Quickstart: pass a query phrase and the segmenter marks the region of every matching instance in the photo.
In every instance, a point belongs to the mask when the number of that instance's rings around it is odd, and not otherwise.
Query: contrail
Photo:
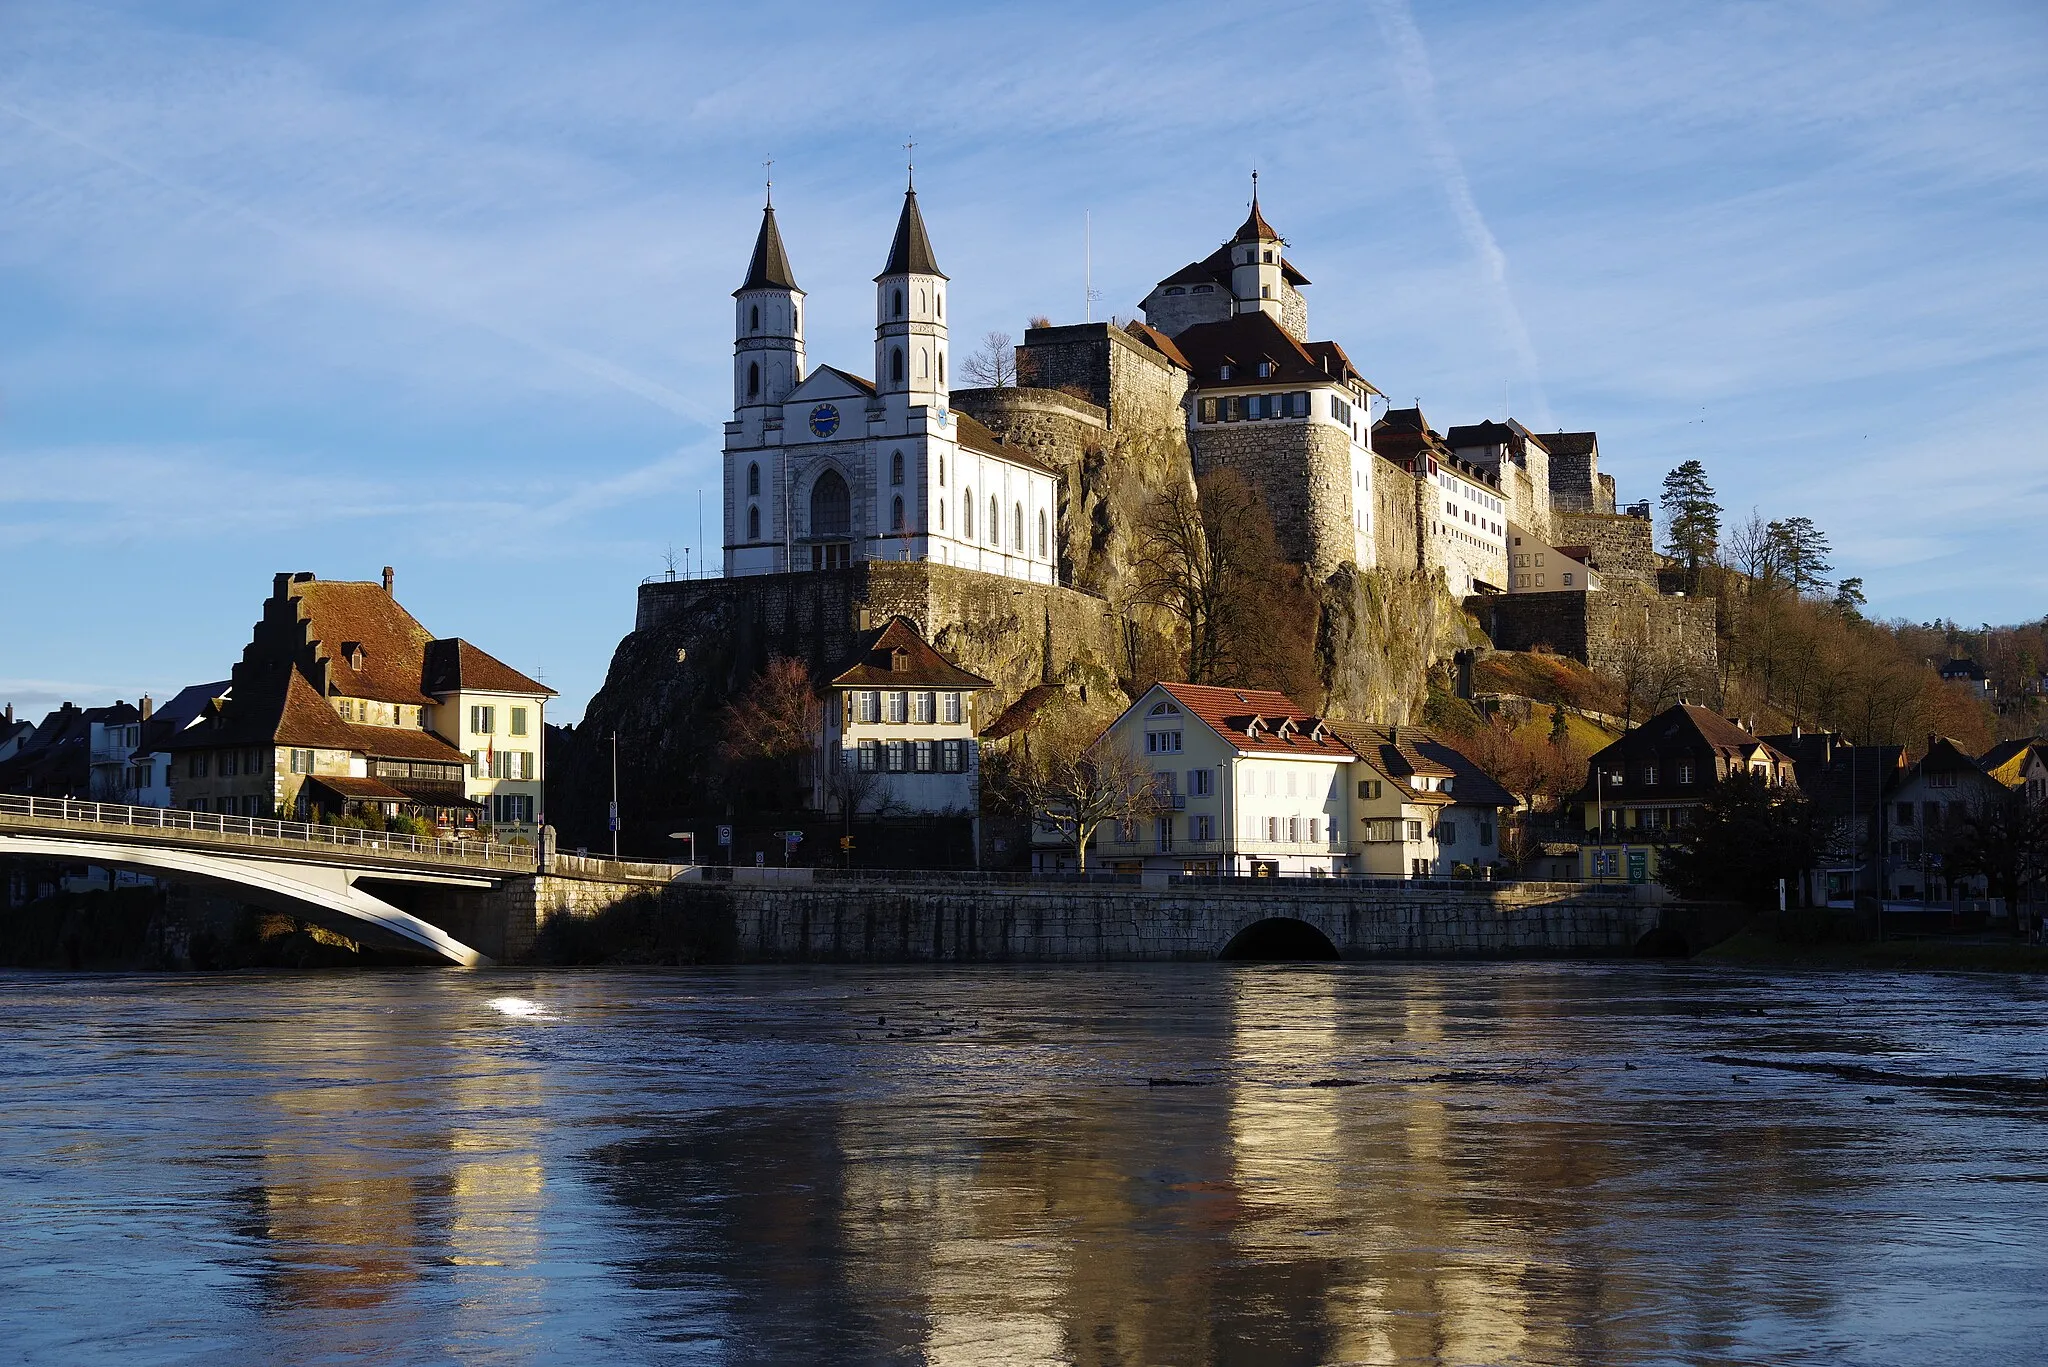
[[[1439,112],[1435,84],[1424,42],[1406,0],[1369,0],[1393,57],[1391,63],[1427,154],[1461,232],[1476,257],[1493,292],[1511,343],[1533,396],[1537,426],[1547,428],[1552,423],[1535,348],[1507,280],[1507,260],[1474,199],[1464,165]]]
[[[724,416],[711,417],[686,396],[605,358],[552,342],[528,330],[487,318],[469,307],[426,293],[417,282],[335,250],[292,225],[192,184],[177,180],[75,131],[57,126],[5,99],[0,99],[0,110],[52,137],[81,149],[158,186],[202,204],[209,209],[258,228],[331,265],[339,266],[403,299],[539,353],[560,364],[635,395],[673,413],[713,427],[723,424]]]

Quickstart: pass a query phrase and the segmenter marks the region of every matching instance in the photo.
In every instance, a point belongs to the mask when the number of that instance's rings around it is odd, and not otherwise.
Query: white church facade
[[[734,418],[725,426],[724,573],[739,576],[837,569],[870,560],[929,561],[1041,583],[1056,582],[1058,474],[1022,451],[1001,446],[982,424],[948,407],[948,279],[937,266],[913,188],[908,188],[886,266],[876,278],[875,382],[828,365],[806,370],[803,293],[794,280],[771,203],[766,208],[746,279],[735,293]]]

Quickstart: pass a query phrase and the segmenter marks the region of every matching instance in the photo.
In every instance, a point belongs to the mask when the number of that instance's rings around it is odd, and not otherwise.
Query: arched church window
[[[990,502],[990,510],[987,531],[992,545],[1000,545],[1000,517],[998,500],[992,496]]]
[[[746,486],[748,497],[758,497],[760,493],[760,468],[758,463],[749,463]]]
[[[918,376],[921,380],[930,377],[930,353],[928,348],[920,348],[919,359]]]
[[[904,501],[900,495],[892,499],[891,516],[891,531],[902,531],[904,524]]]
[[[750,309],[750,318],[749,327],[750,331],[758,332],[760,327],[760,311],[758,305],[752,305]]]
[[[760,540],[761,523],[759,507],[750,505],[748,512],[747,521],[747,538],[750,542]]]
[[[891,381],[901,383],[904,379],[904,359],[902,350],[898,348],[891,348]]]
[[[1025,526],[1024,513],[1020,502],[1013,506],[1013,547],[1017,552],[1022,553],[1027,549],[1025,535]]]
[[[792,333],[800,332],[800,306],[792,304]]]
[[[936,314],[938,318],[943,319],[943,292],[941,291],[934,295],[936,310]]]
[[[937,523],[937,530],[943,533],[945,529],[946,503],[941,500],[936,503]]]
[[[753,398],[758,397],[760,393],[760,371],[759,364],[755,362],[750,362],[748,367],[747,390],[748,397]]]
[[[964,539],[972,539],[974,532],[974,509],[972,492],[970,488],[963,490],[962,501],[962,521],[961,532]]]
[[[829,468],[819,476],[812,487],[810,498],[810,531],[813,536],[846,535],[850,530],[850,491],[843,477]]]
[[[891,296],[892,316],[901,318],[903,314],[904,302],[903,292],[899,289],[894,289]]]
[[[918,300],[919,310],[920,314],[926,311],[927,305],[927,299],[926,292],[920,288]]]
[[[946,483],[945,459],[942,453],[938,458],[937,467],[938,485],[943,488]]]
[[[942,384],[946,382],[945,363],[945,354],[942,348],[938,353],[938,379]]]
[[[896,451],[891,456],[890,482],[893,487],[903,485],[905,472],[905,463],[902,451]]]
[[[1048,519],[1045,511],[1041,509],[1038,514],[1037,541],[1037,554],[1040,559],[1048,559]]]

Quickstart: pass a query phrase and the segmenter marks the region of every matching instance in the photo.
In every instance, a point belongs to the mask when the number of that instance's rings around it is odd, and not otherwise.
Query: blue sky
[[[2048,606],[2048,10],[2037,4],[1445,4],[881,6],[401,3],[330,5],[0,0],[0,698],[25,711],[155,693],[227,674],[278,569],[365,579],[394,564],[402,600],[437,634],[465,636],[561,690],[563,718],[580,715],[666,546],[698,548],[697,494],[715,545],[719,431],[729,399],[730,300],[756,229],[763,157],[774,155],[777,209],[809,307],[811,359],[862,371],[871,346],[870,279],[885,258],[912,136],[923,208],[953,289],[957,338],[1083,313],[1083,214],[1090,216],[1099,313],[1131,314],[1152,281],[1209,250],[1241,220],[1249,166],[1310,287],[1311,332],[1336,338],[1397,404],[1419,398],[1438,428],[1511,412],[1537,430],[1594,428],[1625,499],[1651,496],[1666,469],[1698,457],[1733,513],[1813,516],[1881,614],[2014,622]]]

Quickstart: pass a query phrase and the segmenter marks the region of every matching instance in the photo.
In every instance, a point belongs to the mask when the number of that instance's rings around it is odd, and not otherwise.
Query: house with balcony
[[[1334,723],[1337,732],[1361,757],[1351,788],[1355,810],[1350,832],[1358,845],[1356,872],[1367,876],[1425,878],[1482,877],[1501,863],[1500,824],[1502,812],[1513,808],[1517,800],[1471,760],[1425,728]]]
[[[1885,895],[1902,900],[1937,903],[1986,895],[1982,877],[1958,877],[1947,868],[1948,853],[1965,822],[2008,797],[2008,789],[1950,738],[1930,734],[1922,758],[1908,769],[1884,805],[1886,827]]]

